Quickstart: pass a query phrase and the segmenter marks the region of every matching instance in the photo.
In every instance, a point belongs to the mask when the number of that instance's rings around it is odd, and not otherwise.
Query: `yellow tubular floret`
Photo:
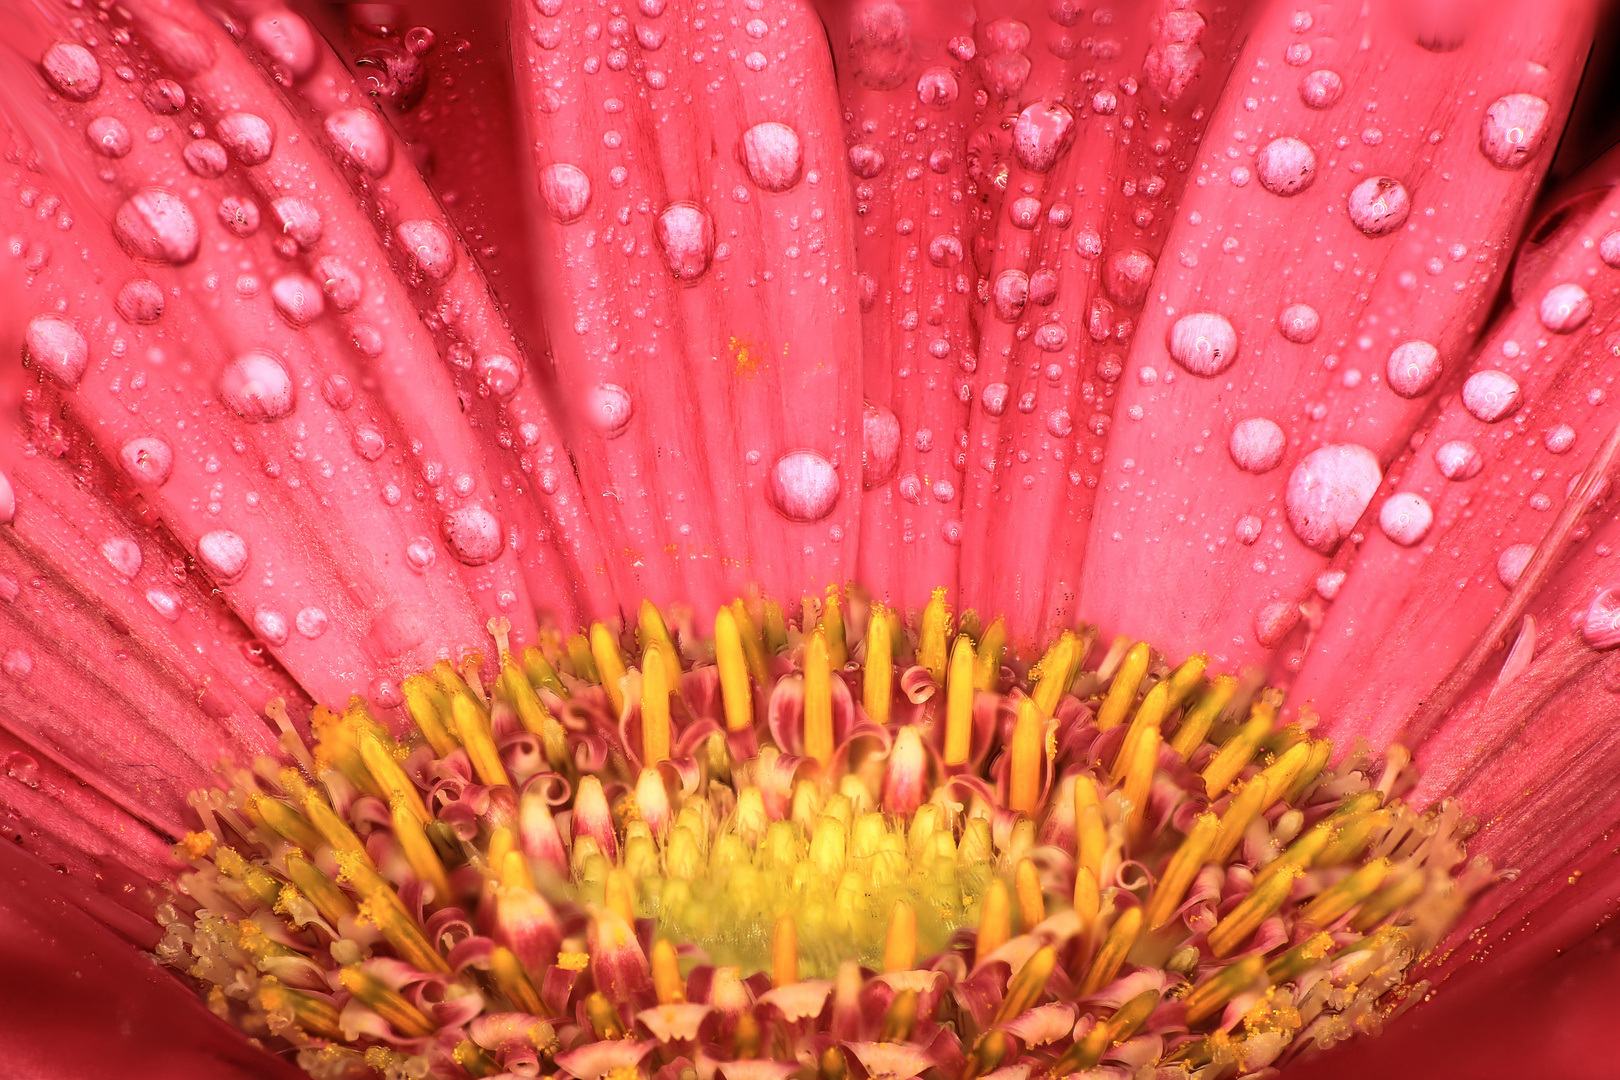
[[[1064,631],[1046,652],[1038,664],[1039,679],[1034,685],[1031,696],[1044,716],[1053,715],[1078,661],[1079,641],[1071,631]]]
[[[834,739],[831,694],[831,671],[825,636],[818,628],[806,641],[804,659],[804,732],[805,754],[819,762],[824,768],[830,764],[834,749]]]
[[[946,682],[947,652],[951,636],[951,615],[944,588],[936,588],[922,615],[917,652],[917,663],[928,671],[936,683],[943,686]]]
[[[829,655],[833,671],[842,670],[848,661],[845,625],[839,600],[835,590],[829,590],[828,595],[819,624],[825,634],[828,645]]]
[[[644,657],[647,650],[656,647],[665,666],[667,684],[671,693],[678,693],[681,674],[681,658],[660,612],[650,601],[644,599],[640,608],[638,624]]]
[[[1144,914],[1140,907],[1131,907],[1126,909],[1115,919],[1079,989],[1079,997],[1094,993],[1113,981],[1141,930]]]
[[[1005,620],[999,617],[980,636],[976,650],[973,683],[975,690],[994,692],[999,690],[1000,670],[1008,639]]]
[[[795,922],[791,915],[783,915],[776,921],[772,939],[772,987],[788,986],[798,982],[798,942]]]
[[[1042,714],[1032,699],[1024,698],[1019,701],[1014,731],[1008,753],[1010,758],[1008,808],[1031,816],[1036,812],[1041,796],[1041,776],[1044,752],[1044,723]]]
[[[1144,643],[1138,643],[1132,646],[1116,672],[1097,715],[1096,723],[1099,730],[1105,731],[1124,722],[1134,704],[1141,682],[1147,671],[1151,658],[1150,647]]]
[[[723,606],[716,614],[715,627],[715,651],[727,728],[731,731],[741,731],[753,726],[753,700],[748,667],[741,633],[732,609]]]
[[[447,903],[452,895],[446,871],[413,808],[404,799],[396,798],[391,805],[391,815],[397,839],[408,863],[417,877],[434,888],[433,901],[439,907]]]
[[[408,713],[438,757],[449,757],[460,746],[447,724],[449,713],[449,700],[430,677],[420,674],[407,677],[401,685]]]
[[[483,784],[495,786],[510,786],[510,781],[495,745],[488,717],[469,694],[460,694],[452,698],[451,707],[455,731],[466,750],[474,769]]]
[[[601,683],[616,716],[622,715],[625,703],[622,682],[628,672],[613,633],[601,622],[591,624],[589,640],[590,652]]]
[[[1149,930],[1156,930],[1169,921],[1185,896],[1187,890],[1209,856],[1219,828],[1219,820],[1214,814],[1205,813],[1200,815],[1165,869],[1146,907],[1145,920]]]
[[[368,732],[361,736],[359,745],[362,758],[372,775],[384,792],[389,803],[399,802],[423,824],[432,820],[425,807],[417,790],[387,745],[375,735]]]
[[[909,971],[915,967],[917,947],[917,922],[914,909],[903,900],[897,900],[893,906],[885,938],[882,969],[886,972]]]
[[[963,634],[957,637],[949,661],[946,686],[946,722],[943,758],[946,766],[957,766],[967,763],[970,752],[973,703],[975,691],[973,686],[975,657],[973,643]]]
[[[1268,699],[1261,699],[1253,705],[1249,719],[1240,730],[1224,743],[1203,773],[1207,793],[1211,799],[1218,798],[1252,760],[1260,745],[1273,730],[1276,716],[1276,704]]]
[[[1214,678],[1193,707],[1187,711],[1177,728],[1171,743],[1172,747],[1185,762],[1202,743],[1211,729],[1237,693],[1237,682],[1235,678],[1225,675],[1219,675]]]
[[[341,969],[340,978],[343,987],[393,1026],[400,1034],[414,1038],[421,1038],[433,1034],[436,1028],[432,1021],[400,994],[356,964]]]
[[[892,698],[893,666],[893,651],[887,610],[880,604],[871,610],[866,637],[866,652],[863,683],[863,705],[868,716],[875,724],[888,724]]]
[[[664,647],[657,644],[650,644],[644,653],[641,675],[641,723],[643,764],[651,767],[670,758],[671,736],[670,698],[672,690],[668,673],[669,669],[664,660]]]

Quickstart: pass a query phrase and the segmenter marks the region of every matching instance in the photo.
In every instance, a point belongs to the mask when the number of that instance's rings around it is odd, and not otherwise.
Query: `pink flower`
[[[281,1074],[704,1080],[1272,1074],[1590,1069],[1615,865],[1620,527],[1609,503],[1620,425],[1612,373],[1620,284],[1620,195],[1600,162],[1536,208],[1595,33],[1590,0],[1461,5],[986,4],[535,0],[473,7],[430,31],[387,4],[289,8],[277,0],[52,0],[3,11],[0,283],[9,424],[0,439],[0,805],[6,810],[0,1045],[25,1076]]]

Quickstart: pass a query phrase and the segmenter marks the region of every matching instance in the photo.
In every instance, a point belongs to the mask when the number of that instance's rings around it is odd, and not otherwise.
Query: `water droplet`
[[[1323,599],[1330,601],[1335,599],[1347,578],[1347,572],[1342,570],[1325,570],[1316,577],[1314,585],[1317,592]]]
[[[1282,642],[1300,621],[1301,613],[1298,604],[1284,601],[1276,601],[1267,604],[1258,611],[1254,623],[1257,642],[1264,648],[1273,648]]]
[[[1025,108],[1020,114],[1013,127],[1012,144],[1015,157],[1024,168],[1034,172],[1043,173],[1050,171],[1072,142],[1074,134],[1074,118],[1072,113],[1060,103],[1038,102]]]
[[[943,110],[953,105],[959,94],[958,82],[955,76],[949,69],[935,66],[925,70],[918,79],[917,86],[918,99],[922,104]]]
[[[852,171],[858,176],[864,179],[873,179],[882,172],[886,162],[885,156],[879,148],[869,143],[857,143],[848,150],[848,160]]]
[[[1309,343],[1315,339],[1320,331],[1321,321],[1319,313],[1310,305],[1299,303],[1286,306],[1278,317],[1279,330],[1284,338],[1292,343],[1301,344]]]
[[[827,458],[813,450],[800,449],[787,452],[777,459],[769,474],[769,488],[772,504],[790,521],[805,523],[817,521],[830,514],[838,500],[840,492],[837,471]]]
[[[1095,93],[1091,100],[1092,109],[1096,114],[1106,116],[1112,115],[1117,111],[1118,103],[1118,97],[1112,90],[1104,89]]]
[[[261,222],[260,212],[256,203],[251,199],[234,196],[225,196],[220,202],[218,209],[218,216],[224,227],[238,237],[246,238],[257,231]]]
[[[609,383],[595,385],[586,391],[584,406],[587,420],[594,429],[605,438],[612,439],[622,434],[632,417],[634,411],[632,399],[627,391],[621,386]]]
[[[863,428],[863,488],[869,490],[887,482],[893,476],[898,464],[900,441],[900,428],[898,419],[892,411],[883,406],[868,402],[864,405]]]
[[[583,216],[590,203],[592,190],[588,175],[577,166],[567,163],[554,163],[542,168],[540,175],[540,190],[547,207],[561,224],[570,224]]]
[[[442,529],[445,540],[458,559],[467,565],[476,566],[485,564],[495,559],[501,554],[504,545],[500,523],[492,513],[478,506],[466,506],[450,512],[442,521]]]
[[[1288,66],[1301,67],[1310,62],[1313,57],[1313,51],[1308,43],[1302,42],[1294,42],[1287,46],[1284,53],[1284,61]]]
[[[1495,423],[1518,409],[1520,389],[1516,381],[1507,373],[1496,370],[1484,370],[1476,373],[1468,378],[1462,389],[1462,399],[1467,411],[1477,419],[1486,423]]]
[[[490,354],[478,359],[475,365],[475,373],[482,384],[499,397],[505,398],[515,392],[521,383],[522,369],[515,359],[504,354]]]
[[[1017,229],[1032,230],[1038,225],[1041,214],[1041,204],[1039,199],[1032,196],[1023,196],[1009,201],[1008,206],[1008,219]]]
[[[319,210],[311,203],[301,198],[288,196],[276,199],[271,204],[271,211],[280,232],[302,250],[307,250],[319,242],[323,233],[323,221]]]
[[[1314,151],[1305,141],[1293,137],[1281,137],[1271,141],[1261,149],[1256,159],[1256,169],[1261,185],[1268,191],[1279,196],[1291,196],[1309,188],[1315,178],[1316,162]]]
[[[1057,409],[1048,414],[1046,427],[1050,435],[1061,438],[1066,437],[1072,432],[1073,424],[1071,413],[1064,409]]]
[[[280,612],[265,606],[259,606],[254,612],[253,625],[259,637],[270,645],[279,647],[285,644],[289,636],[289,627],[286,617]]]
[[[197,176],[207,179],[214,179],[223,175],[229,167],[228,155],[225,147],[213,139],[202,138],[194,141],[187,145],[182,154],[183,159],[188,168]]]
[[[258,115],[242,112],[235,112],[223,116],[215,126],[215,133],[218,139],[240,164],[250,167],[260,165],[269,159],[273,150],[275,138],[269,123]]]
[[[1401,492],[1390,497],[1381,507],[1379,513],[1380,530],[1394,543],[1407,547],[1415,546],[1424,539],[1432,526],[1434,517],[1430,504],[1418,494],[1411,492]]]
[[[1545,432],[1544,439],[1544,445],[1547,450],[1555,454],[1561,454],[1567,452],[1572,446],[1576,437],[1576,432],[1572,427],[1566,424],[1559,424]]]
[[[1497,575],[1502,584],[1510,590],[1515,588],[1535,550],[1533,545],[1526,543],[1510,545],[1500,553],[1496,565]]]
[[[1298,538],[1309,548],[1323,554],[1331,553],[1355,525],[1376,491],[1382,477],[1378,458],[1368,448],[1354,444],[1336,444],[1320,447],[1304,457],[1290,475],[1285,494],[1285,502],[1289,523]]]
[[[1246,472],[1261,474],[1277,467],[1282,461],[1286,448],[1286,435],[1280,426],[1270,419],[1252,416],[1239,422],[1234,426],[1229,439],[1229,452],[1235,464]]]
[[[354,396],[352,384],[347,377],[339,374],[328,374],[322,382],[322,393],[324,400],[335,409],[346,410],[352,405]]]
[[[712,220],[706,211],[694,204],[678,203],[667,207],[659,216],[656,223],[655,234],[670,272],[680,281],[693,281],[705,273],[713,258],[715,242]]]
[[[14,519],[16,510],[16,494],[8,476],[0,471],[0,524],[9,523]]]
[[[350,327],[350,339],[357,352],[368,358],[375,358],[381,355],[385,342],[381,332],[369,323],[355,321]]]
[[[797,184],[802,174],[803,150],[799,134],[785,123],[767,122],[755,125],[744,132],[741,141],[741,159],[752,181],[763,190],[780,193],[788,190]]]
[[[1258,541],[1263,532],[1263,522],[1258,516],[1250,514],[1239,518],[1234,526],[1234,537],[1245,546],[1251,546]]]
[[[1438,471],[1449,480],[1460,482],[1471,478],[1479,473],[1484,467],[1483,457],[1472,443],[1462,440],[1451,440],[1436,448],[1434,459]]]
[[[1397,345],[1389,355],[1386,367],[1386,380],[1392,391],[1404,398],[1415,398],[1428,391],[1440,377],[1442,366],[1437,348],[1427,341],[1412,340]]]
[[[1348,213],[1353,224],[1367,236],[1381,236],[1396,230],[1405,222],[1410,210],[1410,199],[1404,186],[1392,177],[1368,177],[1353,188],[1348,199]]]
[[[167,78],[159,78],[151,82],[146,88],[143,94],[143,101],[147,109],[154,114],[164,116],[174,115],[184,108],[187,100],[184,89],[179,83]]]
[[[1539,97],[1523,93],[1515,93],[1499,98],[1486,109],[1481,126],[1479,148],[1491,162],[1501,168],[1514,169],[1522,167],[1544,142],[1550,108],[1548,102]]]
[[[171,622],[178,621],[183,608],[183,603],[179,595],[169,589],[155,588],[146,591],[145,598],[151,607],[162,617]]]
[[[324,256],[315,263],[314,270],[325,296],[339,312],[348,312],[358,304],[363,292],[363,280],[346,262],[334,256]]]
[[[1029,279],[1028,297],[1030,301],[1042,306],[1050,305],[1056,298],[1058,287],[1058,278],[1056,273],[1048,268],[1036,271]]]
[[[86,136],[91,146],[102,155],[112,159],[119,159],[128,155],[133,147],[133,138],[126,125],[116,117],[104,116],[92,120],[86,127]]]
[[[1210,312],[1194,312],[1180,317],[1170,329],[1167,343],[1170,354],[1177,363],[1190,373],[1205,377],[1212,377],[1226,370],[1235,358],[1238,344],[1236,332],[1229,321],[1222,315]]]
[[[27,324],[24,341],[24,354],[27,359],[68,389],[76,388],[88,366],[88,342],[71,321],[59,315],[48,314],[33,317]]]
[[[1062,350],[1067,341],[1067,331],[1060,323],[1048,323],[1038,327],[1033,336],[1033,341],[1037,348],[1046,352],[1056,352]]]
[[[0,663],[7,675],[17,679],[25,679],[32,674],[34,667],[34,661],[32,655],[24,649],[14,649],[5,653]]]
[[[352,108],[334,112],[325,119],[324,128],[328,137],[353,166],[369,177],[379,178],[387,173],[391,164],[392,142],[388,132],[382,121],[371,109]]]
[[[430,538],[423,536],[418,536],[409,541],[406,548],[406,557],[411,567],[419,572],[424,571],[432,566],[436,558],[436,547]]]
[[[47,48],[41,58],[41,67],[47,80],[57,92],[67,99],[77,102],[88,101],[96,95],[101,86],[102,75],[99,63],[89,49],[75,43],[57,42]]]
[[[1344,88],[1343,80],[1337,73],[1326,69],[1321,69],[1307,74],[1300,82],[1300,95],[1303,103],[1308,107],[1319,110],[1327,109],[1338,103],[1342,96]]]
[[[1602,238],[1598,248],[1600,257],[1605,264],[1612,268],[1620,268],[1620,229],[1608,231]]]
[[[246,420],[262,422],[280,419],[290,414],[296,405],[295,387],[281,359],[274,353],[264,349],[255,349],[240,355],[225,367],[220,378],[221,395],[237,414]]]
[[[992,290],[992,301],[997,317],[1006,322],[1012,322],[1019,318],[1024,309],[1028,297],[1029,283],[1027,275],[1023,271],[1009,269],[1000,273],[995,280]]]
[[[1132,248],[1112,253],[1103,265],[1103,282],[1108,294],[1116,301],[1126,307],[1136,307],[1145,299],[1156,265],[1153,257],[1143,250]]]
[[[299,633],[306,638],[313,640],[320,637],[327,629],[329,625],[329,618],[324,610],[315,606],[308,606],[299,610],[295,617],[295,626]]]
[[[985,413],[993,417],[1001,417],[1005,411],[1010,395],[1010,388],[1007,383],[988,383],[981,392],[980,399],[981,406]]]
[[[126,200],[116,212],[113,228],[115,237],[133,257],[150,261],[181,265],[191,262],[197,255],[200,239],[199,228],[187,205],[170,191],[150,186],[139,191]]]
[[[40,783],[38,761],[28,754],[18,751],[7,755],[5,759],[6,776],[28,787],[37,789]]]
[[[156,282],[145,278],[135,278],[124,283],[115,299],[115,308],[121,317],[129,322],[145,325],[156,322],[163,314],[165,301],[162,289]]]
[[[1545,293],[1540,302],[1538,312],[1541,323],[1550,331],[1562,334],[1571,333],[1585,323],[1593,312],[1593,303],[1587,291],[1576,283],[1563,283],[1554,286]]]
[[[444,228],[435,222],[423,219],[401,222],[395,229],[396,236],[419,270],[426,276],[435,280],[443,280],[449,276],[455,265],[455,249],[451,238]]]
[[[100,553],[119,574],[126,579],[133,579],[140,571],[143,561],[143,557],[139,544],[132,539],[125,537],[109,537],[99,545]]]
[[[284,68],[296,80],[303,80],[315,71],[319,61],[314,35],[308,23],[301,17],[285,9],[268,13],[262,13],[253,18],[250,28],[250,38],[275,63]]]
[[[301,274],[291,273],[277,278],[271,285],[271,293],[274,305],[279,314],[293,326],[300,328],[307,326],[324,312],[324,299],[320,289],[313,280]]]
[[[353,440],[355,450],[360,456],[369,461],[376,461],[386,451],[386,439],[376,427],[369,425],[363,425],[355,429]]]
[[[935,266],[942,267],[956,266],[962,260],[963,248],[959,238],[949,234],[941,234],[932,238],[929,244],[928,251],[930,260]]]
[[[203,568],[221,584],[229,584],[240,578],[246,569],[248,561],[248,549],[245,541],[236,533],[226,530],[215,530],[203,534],[198,540],[197,557]]]
[[[139,483],[157,487],[165,483],[170,476],[173,460],[173,452],[167,441],[156,435],[135,436],[125,441],[120,450],[120,461],[126,473]]]
[[[1611,586],[1602,589],[1593,598],[1580,622],[1580,632],[1587,644],[1594,649],[1608,649],[1620,644],[1620,588]]]

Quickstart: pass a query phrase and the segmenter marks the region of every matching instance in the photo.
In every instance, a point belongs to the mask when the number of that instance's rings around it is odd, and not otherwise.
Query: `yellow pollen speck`
[[[565,970],[578,972],[586,970],[589,965],[590,958],[588,953],[570,952],[558,954],[557,965]]]
[[[207,832],[189,832],[182,840],[178,846],[182,848],[188,858],[195,859],[206,858],[212,850],[215,842],[214,836]]]

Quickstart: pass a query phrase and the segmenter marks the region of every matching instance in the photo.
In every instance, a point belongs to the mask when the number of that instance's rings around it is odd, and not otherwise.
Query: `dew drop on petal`
[[[1257,612],[1255,620],[1255,632],[1258,643],[1265,648],[1272,648],[1279,644],[1300,621],[1301,613],[1298,604],[1282,601],[1266,604]]]
[[[327,375],[322,381],[322,395],[324,400],[335,409],[346,410],[353,404],[354,397],[353,386],[348,378],[340,374],[333,373]]]
[[[780,193],[787,191],[796,185],[801,178],[803,165],[803,149],[799,135],[791,126],[777,122],[763,122],[744,131],[741,141],[741,158],[751,180],[763,190]]]
[[[67,99],[77,102],[88,101],[96,95],[102,83],[102,74],[98,60],[90,50],[79,44],[67,42],[57,42],[47,48],[41,58],[41,68],[47,80],[55,90]]]
[[[1409,547],[1420,543],[1427,535],[1433,523],[1433,511],[1427,500],[1412,492],[1402,492],[1394,495],[1384,502],[1379,512],[1379,526],[1385,536],[1399,545]]]
[[[1156,267],[1155,259],[1148,253],[1140,249],[1132,248],[1112,253],[1104,263],[1102,269],[1104,286],[1110,297],[1125,307],[1137,307],[1145,298]]]
[[[1234,427],[1229,439],[1229,452],[1235,464],[1247,472],[1261,474],[1277,467],[1282,461],[1286,448],[1286,435],[1280,426],[1270,419],[1259,417],[1251,417],[1238,422]]]
[[[1278,327],[1283,337],[1292,343],[1301,344],[1309,343],[1315,339],[1320,331],[1321,325],[1320,315],[1314,307],[1300,302],[1285,307],[1278,317]]]
[[[364,108],[351,108],[334,112],[326,118],[323,125],[327,136],[352,165],[371,178],[380,178],[388,172],[392,156],[392,141],[382,120],[372,110]]]
[[[1353,188],[1348,199],[1348,211],[1351,221],[1360,231],[1369,236],[1382,236],[1396,230],[1405,222],[1410,211],[1410,198],[1403,184],[1389,176],[1368,177]]]
[[[1484,370],[1471,375],[1462,387],[1462,400],[1467,411],[1477,419],[1486,423],[1494,423],[1513,413],[1519,405],[1520,391],[1518,383],[1507,373],[1496,370]]]
[[[442,521],[443,536],[451,550],[462,563],[473,566],[483,565],[497,558],[503,550],[504,542],[500,524],[495,515],[480,506],[466,506],[448,513]]]
[[[1544,142],[1550,108],[1548,102],[1532,94],[1516,93],[1499,98],[1486,109],[1481,125],[1479,148],[1489,160],[1498,167],[1512,169],[1522,167]]]
[[[497,353],[480,357],[475,364],[475,373],[480,382],[499,398],[508,397],[518,389],[522,378],[522,369],[514,357]]]
[[[605,438],[612,439],[622,434],[632,417],[634,410],[633,403],[628,391],[621,386],[610,383],[601,383],[586,391],[584,404],[586,419],[595,430]]]
[[[238,579],[245,572],[248,561],[248,548],[246,542],[236,533],[226,530],[214,530],[203,534],[198,540],[197,551],[198,560],[205,570],[220,583],[228,584]]]
[[[245,238],[254,234],[261,225],[261,217],[258,205],[251,199],[234,196],[227,196],[221,199],[218,208],[218,216],[224,227],[238,237]]]
[[[869,143],[858,143],[850,147],[847,157],[852,171],[858,176],[864,179],[872,179],[881,173],[886,163],[885,156],[879,148]]]
[[[223,116],[215,126],[215,133],[218,139],[238,162],[249,167],[260,165],[269,159],[272,153],[275,139],[273,130],[268,122],[254,113],[236,112]]]
[[[944,268],[957,265],[962,261],[963,251],[961,241],[951,234],[940,234],[930,240],[928,251],[930,261],[936,266]]]
[[[980,405],[988,416],[999,417],[1004,414],[1010,396],[1010,388],[1008,384],[999,382],[987,384],[980,393]]]
[[[162,617],[170,622],[174,622],[178,620],[182,611],[183,603],[180,597],[169,589],[155,588],[146,591],[145,598],[151,607]]]
[[[286,617],[280,612],[266,606],[260,606],[254,611],[253,622],[254,628],[259,637],[270,645],[278,647],[285,644],[289,636],[289,627]]]
[[[318,243],[323,235],[324,225],[320,212],[313,204],[301,198],[290,196],[276,199],[271,204],[271,211],[280,232],[294,242],[299,249],[306,250]]]
[[[1257,515],[1249,514],[1238,519],[1234,526],[1234,537],[1245,546],[1251,546],[1258,541],[1263,532],[1264,523]]]
[[[1296,194],[1311,186],[1316,172],[1316,159],[1313,149],[1301,139],[1285,136],[1273,140],[1261,149],[1256,159],[1256,170],[1262,187],[1275,195],[1288,196]]]
[[[827,516],[837,503],[840,492],[836,469],[826,457],[814,450],[798,449],[783,454],[774,464],[769,475],[769,491],[772,504],[787,520],[803,523],[814,522]]]
[[[32,656],[26,649],[13,649],[6,652],[0,663],[7,675],[17,679],[26,679],[31,675],[34,669],[34,661]]]
[[[1001,272],[996,278],[992,288],[992,305],[997,317],[1004,322],[1012,322],[1019,318],[1027,302],[1030,281],[1024,271],[1009,269]]]
[[[1337,104],[1343,95],[1344,85],[1342,78],[1335,72],[1327,69],[1320,69],[1307,74],[1301,81],[1299,89],[1302,102],[1309,108],[1320,110],[1328,109]]]
[[[324,295],[339,312],[348,312],[358,304],[363,292],[363,279],[346,262],[335,256],[324,256],[316,262],[313,268]]]
[[[299,633],[306,638],[312,640],[320,637],[327,629],[329,625],[329,617],[322,608],[314,606],[308,606],[299,610],[295,617],[295,626]]]
[[[693,204],[678,203],[668,207],[659,215],[655,227],[655,235],[670,273],[679,281],[694,281],[706,272],[714,256],[715,242],[713,222],[707,211]]]
[[[135,258],[175,265],[183,265],[192,261],[198,253],[200,238],[198,225],[189,208],[180,198],[165,189],[148,186],[122,202],[115,215],[113,227],[115,238]]]
[[[1168,349],[1172,358],[1189,373],[1205,377],[1212,377],[1226,370],[1235,358],[1238,344],[1236,332],[1229,321],[1222,315],[1210,312],[1194,312],[1180,317],[1172,326],[1168,335]]]
[[[271,295],[276,310],[289,324],[297,328],[306,327],[324,312],[324,299],[320,287],[311,279],[301,274],[293,273],[280,276],[271,285]]]
[[[59,315],[47,314],[33,317],[27,325],[24,337],[24,355],[28,360],[68,389],[76,388],[88,366],[89,356],[88,342],[71,321]]]
[[[134,436],[125,441],[120,450],[119,459],[126,473],[139,483],[157,487],[166,482],[172,470],[173,453],[168,441],[157,435]]]
[[[1301,460],[1290,475],[1285,494],[1285,504],[1290,525],[1297,536],[1308,547],[1322,554],[1331,553],[1355,525],[1375,493],[1382,478],[1382,472],[1376,455],[1365,447],[1354,444],[1335,444],[1317,448]]]
[[[406,548],[406,558],[411,567],[419,572],[423,572],[432,566],[436,558],[436,548],[433,541],[429,537],[419,536],[409,541]]]
[[[240,355],[225,367],[220,379],[220,391],[223,398],[239,416],[250,421],[268,421],[280,419],[290,414],[296,405],[296,392],[291,377],[279,356],[269,350],[255,349]]]
[[[1533,544],[1521,543],[1506,547],[1499,555],[1496,565],[1497,575],[1502,584],[1510,590],[1515,588],[1535,550]]]
[[[1067,342],[1067,331],[1060,323],[1048,323],[1038,327],[1033,336],[1033,342],[1038,349],[1047,352],[1056,352],[1062,350]]]
[[[1620,268],[1620,229],[1608,231],[1601,239],[1598,246],[1599,256],[1605,264],[1612,268]]]
[[[1582,638],[1593,649],[1608,649],[1620,644],[1620,587],[1610,586],[1602,589],[1593,597],[1579,623]]]
[[[376,427],[369,425],[362,425],[354,431],[353,442],[356,452],[367,461],[376,461],[386,451],[386,439]]]
[[[1415,398],[1429,390],[1439,378],[1442,366],[1437,348],[1427,341],[1412,340],[1399,344],[1391,352],[1386,363],[1386,380],[1392,391],[1404,398]]]
[[[100,553],[124,579],[133,579],[140,571],[143,561],[142,553],[138,543],[127,537],[108,537],[99,546]]]
[[[863,489],[870,490],[888,481],[897,469],[900,444],[900,427],[898,419],[892,411],[884,406],[866,402],[864,406],[863,425]]]
[[[165,303],[164,291],[156,282],[145,278],[135,278],[124,283],[115,298],[115,309],[122,318],[129,322],[144,325],[156,322],[163,314]]]
[[[1472,443],[1462,440],[1451,440],[1437,447],[1434,456],[1436,467],[1441,475],[1452,481],[1462,481],[1470,479],[1475,476],[1482,470],[1484,463],[1482,455]]]
[[[147,109],[154,114],[163,116],[174,115],[184,108],[187,100],[183,87],[172,79],[160,78],[152,81],[144,90],[142,99]]]
[[[1590,317],[1593,311],[1593,303],[1588,293],[1582,286],[1572,283],[1562,283],[1552,287],[1543,295],[1538,310],[1540,321],[1545,328],[1555,333],[1565,334],[1570,333],[1582,326]]]
[[[307,21],[290,11],[282,9],[260,14],[253,18],[249,30],[250,39],[276,64],[286,69],[295,80],[304,80],[318,67],[319,57],[314,35]]]
[[[927,69],[919,76],[917,84],[918,99],[922,104],[943,110],[953,105],[959,95],[959,86],[956,77],[948,68],[935,66]]]
[[[129,154],[133,147],[133,138],[127,127],[121,120],[111,116],[104,116],[92,119],[86,127],[86,136],[92,148],[104,156],[113,159],[120,159]]]
[[[455,265],[455,248],[450,235],[437,223],[423,218],[400,223],[395,230],[395,235],[418,269],[429,278],[442,281],[449,276]]]
[[[1029,105],[1019,115],[1013,126],[1012,139],[1013,152],[1020,165],[1031,172],[1044,173],[1050,171],[1072,142],[1074,133],[1074,116],[1063,104],[1042,101]]]
[[[225,146],[212,139],[205,138],[196,140],[188,144],[182,153],[183,160],[190,171],[196,175],[205,179],[214,179],[223,175],[229,167],[229,159]]]
[[[1315,579],[1314,586],[1317,592],[1323,599],[1331,601],[1337,596],[1347,578],[1347,573],[1342,570],[1331,569],[1321,572]]]
[[[541,170],[539,184],[542,197],[548,209],[561,224],[570,224],[583,216],[590,204],[592,189],[589,178],[583,170],[572,164],[559,162],[548,165]]]
[[[1550,453],[1559,454],[1567,452],[1574,443],[1576,436],[1575,430],[1567,424],[1561,423],[1546,431],[1544,437],[1544,446]]]

